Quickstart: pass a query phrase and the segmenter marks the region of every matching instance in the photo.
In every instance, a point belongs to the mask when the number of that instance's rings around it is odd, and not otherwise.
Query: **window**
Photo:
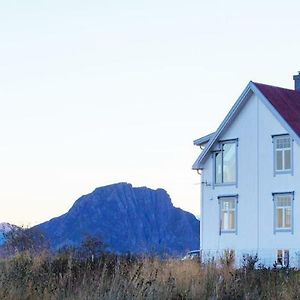
[[[275,173],[278,174],[283,173],[292,172],[292,141],[289,135],[282,135],[280,136],[275,136],[273,137],[274,149],[274,155]]]
[[[237,145],[236,141],[230,141],[228,142],[222,142],[220,145],[221,150],[215,153],[214,160],[214,167],[215,165],[214,174],[215,174],[214,179],[215,184],[232,184],[236,183],[236,156],[237,158],[236,151]]]
[[[219,197],[220,211],[220,232],[236,232],[237,222],[237,196],[227,196],[225,197]]]
[[[281,194],[274,194],[274,205],[275,211],[274,215],[275,219],[275,231],[291,231],[292,229],[293,207],[292,203],[293,197],[293,193],[283,193]]]
[[[277,250],[277,265],[283,266],[284,267],[288,267],[289,265],[289,250],[285,250],[279,249],[281,250]]]

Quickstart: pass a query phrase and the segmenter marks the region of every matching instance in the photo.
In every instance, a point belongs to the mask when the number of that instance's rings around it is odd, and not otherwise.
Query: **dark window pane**
[[[283,251],[281,250],[277,250],[277,263],[280,265],[282,265],[283,261],[282,262],[283,255]]]
[[[280,151],[276,151],[276,170],[280,170],[279,171],[283,170],[283,153],[280,149]]]
[[[284,250],[284,266],[288,267],[289,265],[289,250]]]
[[[284,169],[286,170],[290,170],[291,168],[291,150],[285,150],[284,153]]]

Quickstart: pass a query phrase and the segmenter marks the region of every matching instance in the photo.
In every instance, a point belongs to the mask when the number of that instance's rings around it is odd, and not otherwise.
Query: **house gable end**
[[[272,113],[282,126],[291,134],[292,138],[296,140],[299,145],[300,143],[300,139],[299,137],[292,128],[287,122],[275,108],[265,96],[256,85],[251,80],[246,87],[243,92],[227,115],[215,133],[210,139],[208,143],[200,155],[195,162],[192,167],[193,170],[203,169],[204,164],[211,150],[215,145],[218,141],[222,134],[224,134],[228,127],[234,122],[237,115],[242,110],[244,106],[254,93],[259,98]]]

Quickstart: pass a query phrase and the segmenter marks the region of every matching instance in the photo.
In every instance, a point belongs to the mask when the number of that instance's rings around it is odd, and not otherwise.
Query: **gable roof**
[[[243,92],[221,124],[215,133],[210,138],[207,145],[191,168],[196,170],[203,168],[203,163],[210,150],[217,141],[219,137],[231,123],[247,101],[251,96],[254,93],[261,98],[261,99],[271,111],[287,131],[300,143],[300,91],[291,90],[283,88],[257,83],[250,81]]]
[[[269,101],[278,112],[285,120],[296,133],[300,138],[300,91],[298,91],[267,85],[258,83],[254,83],[256,86]]]

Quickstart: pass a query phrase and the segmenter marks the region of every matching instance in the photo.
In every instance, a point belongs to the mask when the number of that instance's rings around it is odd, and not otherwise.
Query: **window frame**
[[[289,232],[293,234],[294,232],[294,192],[283,192],[279,193],[274,193],[272,194],[273,198],[273,229],[275,235],[275,233],[284,232]],[[290,228],[286,227],[277,227],[278,220],[277,219],[277,197],[279,196],[289,196],[291,199],[291,203],[289,207],[290,207],[291,211],[291,226]],[[283,220],[285,218],[284,216]]]
[[[219,235],[226,233],[230,233],[237,234],[238,232],[238,195],[220,195],[222,196],[218,196],[219,212]],[[226,200],[224,199],[234,199],[235,203],[235,213],[234,217],[235,223],[235,228],[233,229],[228,230],[223,230],[222,227],[222,201]]]
[[[213,177],[213,188],[216,186],[231,186],[236,185],[237,188],[238,180],[238,139],[229,139],[227,140],[223,140],[219,141],[218,146],[219,144],[219,149],[211,152],[213,152],[212,159],[213,157],[213,173],[212,171]],[[235,181],[233,182],[224,182],[224,170],[223,172],[224,165],[224,161],[223,148],[225,144],[235,144]],[[221,153],[221,178],[222,176],[221,182],[217,182],[216,179],[217,172],[216,171],[216,158],[218,153]]]
[[[276,252],[276,265],[282,267],[289,267],[290,261],[290,253],[289,249],[277,249]],[[279,259],[281,256],[281,262]]]
[[[273,151],[273,170],[274,176],[284,174],[289,174],[293,175],[293,164],[293,143],[294,141],[292,137],[288,134],[278,134],[276,135],[272,135]],[[277,141],[282,138],[287,138],[285,137],[289,137],[290,141],[290,148],[286,148],[286,149],[290,149],[291,155],[290,153],[291,157],[290,160],[291,168],[286,170],[285,169],[281,170],[278,170],[277,167],[277,155],[276,155],[279,150],[277,150]],[[282,149],[283,155],[283,161],[282,159],[283,165],[285,164],[284,159],[284,152]]]

